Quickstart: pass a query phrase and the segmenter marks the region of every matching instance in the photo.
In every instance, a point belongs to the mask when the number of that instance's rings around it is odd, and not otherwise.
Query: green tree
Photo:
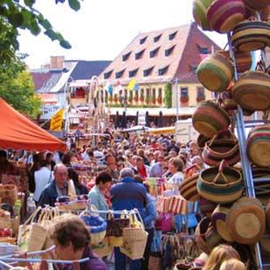
[[[166,83],[164,87],[164,101],[166,108],[171,108],[172,106],[172,85],[170,83]]]
[[[1,0],[0,3],[0,59],[2,64],[5,61],[9,62],[13,60],[15,56],[15,52],[19,49],[18,34],[18,29],[28,30],[34,35],[38,35],[42,32],[49,37],[52,41],[57,40],[63,48],[69,49],[71,46],[67,40],[58,32],[54,30],[50,22],[43,16],[41,12],[35,9],[36,0]],[[78,11],[80,8],[80,0],[68,0],[69,5],[73,10]],[[63,2],[64,4],[65,0],[56,0],[56,3]]]
[[[26,69],[25,64],[19,59],[17,59],[4,67],[0,65],[0,96],[18,111],[23,112],[35,118],[40,111],[41,101],[35,94],[34,85],[32,80],[31,75]]]

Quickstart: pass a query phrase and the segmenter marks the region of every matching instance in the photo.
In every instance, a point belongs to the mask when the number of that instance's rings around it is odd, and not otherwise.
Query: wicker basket
[[[202,61],[198,67],[196,73],[197,71],[198,78],[202,85],[206,88],[211,91],[222,92],[226,90],[230,84],[233,78],[234,70],[232,62],[228,59],[220,54],[214,54],[210,56],[209,56]]]
[[[226,221],[226,225],[228,228],[230,235],[237,243],[249,245],[257,243],[263,235],[265,231],[265,227],[266,223],[265,214],[261,203],[257,199],[253,198],[242,198],[233,204],[227,216]]]
[[[207,19],[211,28],[216,31],[220,33],[227,33],[233,30],[236,25],[240,22],[243,21],[245,16],[246,10],[243,0],[215,0],[208,9],[207,12]]]
[[[211,4],[214,0],[193,0],[193,16],[197,24],[201,26],[203,30],[211,30],[207,18],[207,10]]]
[[[270,4],[270,0],[244,0],[245,5],[250,9],[253,10],[259,10],[257,11],[267,8]]]

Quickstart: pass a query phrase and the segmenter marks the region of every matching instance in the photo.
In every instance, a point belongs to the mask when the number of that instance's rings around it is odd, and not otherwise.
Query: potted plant
[[[200,102],[204,100],[205,100],[205,96],[197,96],[196,100],[198,101],[196,102]]]
[[[158,104],[162,104],[162,100],[161,96],[158,96],[157,98],[157,102]]]
[[[141,95],[140,97],[140,101],[143,102],[144,102],[144,96]]]
[[[182,103],[187,103],[189,101],[189,97],[187,96],[182,96],[181,95],[180,100]]]
[[[155,96],[152,96],[151,99],[152,104],[156,104],[156,100]]]

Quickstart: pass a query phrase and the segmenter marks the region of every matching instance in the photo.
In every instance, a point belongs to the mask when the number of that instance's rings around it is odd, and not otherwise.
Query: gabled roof
[[[181,79],[181,76],[187,77],[196,83],[198,81],[194,70],[189,70],[190,65],[198,65],[200,60],[200,47],[195,44],[199,44],[202,46],[207,46],[209,53],[211,52],[211,48],[220,49],[217,45],[200,31],[195,23],[191,24],[139,34],[114,60],[99,76],[100,79],[104,79],[104,74],[112,71],[110,75],[107,79],[110,83],[115,84],[118,79],[123,85],[128,84],[131,78],[129,76],[129,72],[139,67],[139,69],[135,77],[138,83],[149,83],[168,82],[176,78]],[[152,52],[159,47],[158,53],[154,57],[150,57],[150,52]],[[148,68],[153,67],[151,74],[145,76],[144,70],[150,69]],[[159,75],[159,70],[168,67],[167,71],[163,75]],[[115,75],[124,70],[124,71],[121,77],[117,79]],[[142,56],[138,60],[135,55],[141,52],[143,52]],[[122,57],[130,53],[129,57],[124,62]],[[166,56],[164,51],[171,49],[171,52]],[[194,77],[191,73],[194,73]]]
[[[51,78],[52,74],[50,71],[47,71],[43,72],[31,72],[31,75],[34,83],[35,89],[36,91],[40,89],[43,85],[46,82]]]
[[[71,76],[73,79],[74,80],[90,80],[94,75],[98,76],[111,62],[112,61],[83,61],[79,60],[76,66],[73,71],[72,70]]]

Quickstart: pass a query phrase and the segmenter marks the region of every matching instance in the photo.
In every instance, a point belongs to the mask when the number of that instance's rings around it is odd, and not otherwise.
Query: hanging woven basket
[[[204,59],[200,64],[197,69],[197,75],[199,80],[204,87],[211,91],[213,91],[222,92],[226,90],[230,84],[233,78],[234,70],[232,62],[228,59],[220,54],[214,54]]]
[[[257,243],[263,235],[265,231],[266,222],[265,213],[262,205],[258,199],[252,198],[245,198],[240,199],[234,203],[229,212],[226,219],[226,224],[228,228],[230,235],[237,243],[249,245]]]
[[[231,40],[232,44],[235,49],[240,51],[247,52],[263,49],[268,46],[270,45],[270,25],[268,22],[255,20],[251,21],[246,20],[240,23],[234,28]]]
[[[206,15],[207,17],[207,10],[211,4],[214,0],[193,0],[193,16],[197,24],[204,30],[211,30]]]
[[[242,73],[246,71],[250,70],[250,69],[252,65],[252,60],[251,53],[249,52],[244,52],[238,51],[234,53],[235,58],[235,62],[237,70],[238,73]],[[218,50],[220,51],[216,51],[216,53],[220,54],[230,60],[230,56],[229,51],[223,50]]]
[[[201,172],[197,184],[197,189],[200,195],[206,199],[218,203],[224,204],[234,202],[242,196],[244,185],[241,173],[235,169],[226,166],[224,161],[220,164],[219,168],[215,167],[211,167],[206,169]]]
[[[210,6],[207,11],[207,19],[211,28],[212,29],[220,33],[227,33],[233,30],[236,25],[240,22],[243,21],[245,16],[246,10],[243,0],[215,0]]]
[[[237,103],[244,109],[252,111],[264,111],[270,108],[270,76],[264,72],[258,71],[248,71],[241,75],[238,80],[234,85],[232,89],[232,93],[234,101]]]
[[[228,128],[230,124],[230,119],[228,115],[225,110],[221,108],[215,103],[211,101],[203,101],[198,104],[198,105],[192,117],[192,122],[194,127],[199,133],[208,138],[212,138],[218,131],[223,130]]]
[[[249,134],[247,139],[246,146],[247,156],[251,163],[259,167],[269,167],[270,165],[270,125],[265,125],[261,126],[258,126],[251,130]]]
[[[270,0],[244,0],[245,5],[246,5],[249,9],[258,11],[266,8],[270,5]]]

